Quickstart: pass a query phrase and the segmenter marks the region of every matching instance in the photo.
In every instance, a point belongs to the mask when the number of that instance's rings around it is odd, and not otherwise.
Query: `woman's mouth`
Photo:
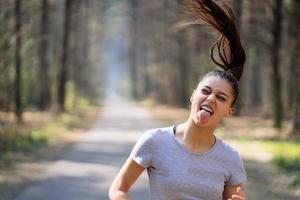
[[[197,117],[199,125],[201,125],[207,123],[210,118],[213,114],[214,113],[212,108],[209,108],[211,107],[204,105],[206,106],[201,106],[198,112],[197,113]]]
[[[213,112],[212,108],[211,108],[207,106],[201,106],[200,109],[201,112],[203,110],[209,113],[211,115],[213,115],[214,112]]]

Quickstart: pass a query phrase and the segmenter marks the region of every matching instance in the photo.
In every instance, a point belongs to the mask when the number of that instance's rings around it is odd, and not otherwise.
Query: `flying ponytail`
[[[211,0],[193,0],[187,4],[187,9],[194,15],[196,19],[195,24],[205,24],[211,27],[216,30],[220,33],[213,45],[210,52],[211,58],[215,64],[219,66],[224,69],[224,71],[231,74],[239,81],[242,75],[245,61],[246,57],[244,49],[241,43],[240,38],[235,22],[235,16],[233,11],[229,5]]]

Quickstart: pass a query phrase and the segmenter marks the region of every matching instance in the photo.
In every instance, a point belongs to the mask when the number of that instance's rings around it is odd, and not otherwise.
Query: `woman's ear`
[[[230,107],[226,115],[224,116],[226,117],[230,117],[234,112],[234,108],[232,107]]]

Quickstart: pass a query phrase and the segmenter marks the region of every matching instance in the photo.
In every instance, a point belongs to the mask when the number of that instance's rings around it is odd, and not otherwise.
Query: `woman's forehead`
[[[211,89],[220,91],[230,93],[232,92],[232,88],[229,82],[226,80],[220,77],[216,76],[206,76],[199,82],[198,87],[206,87],[204,86],[211,88]]]

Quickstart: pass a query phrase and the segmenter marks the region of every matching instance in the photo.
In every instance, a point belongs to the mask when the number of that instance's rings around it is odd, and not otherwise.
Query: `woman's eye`
[[[224,97],[220,96],[216,97],[221,101],[226,101],[226,99]]]
[[[210,92],[208,90],[204,89],[202,89],[202,93],[205,94],[209,94]]]

